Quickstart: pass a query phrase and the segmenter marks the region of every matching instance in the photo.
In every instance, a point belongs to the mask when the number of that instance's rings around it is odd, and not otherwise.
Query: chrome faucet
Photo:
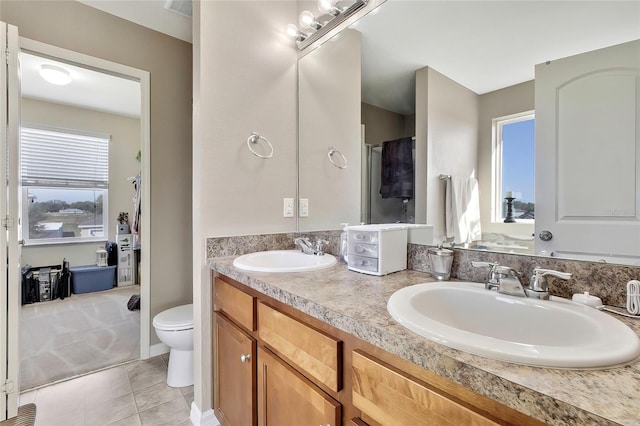
[[[567,280],[571,278],[573,274],[552,270],[539,268],[535,268],[528,286],[523,286],[520,274],[511,268],[487,262],[478,262],[472,261],[472,266],[477,267],[490,267],[489,277],[488,282],[484,285],[486,289],[491,290],[495,289],[500,293],[521,297],[526,297],[544,300],[549,300],[548,285],[544,277],[550,275]]]
[[[318,239],[315,244],[312,244],[310,240],[306,237],[299,237],[294,239],[294,244],[300,247],[301,251],[306,254],[315,255],[321,256],[325,254],[324,251],[324,245],[329,244],[329,242],[322,239]]]
[[[527,297],[527,294],[523,285],[520,273],[509,267],[487,262],[479,262],[473,261],[471,266],[478,267],[490,267],[489,277],[485,287],[488,290],[496,290],[500,293],[520,297]]]

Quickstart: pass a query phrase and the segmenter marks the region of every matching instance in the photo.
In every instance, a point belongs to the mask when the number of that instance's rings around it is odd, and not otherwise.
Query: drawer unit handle
[[[251,359],[251,355],[249,354],[245,355],[243,353],[240,357],[240,359],[242,363],[249,362]]]

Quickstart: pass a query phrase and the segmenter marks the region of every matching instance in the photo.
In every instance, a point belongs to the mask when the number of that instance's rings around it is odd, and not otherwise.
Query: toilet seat
[[[193,328],[193,303],[172,308],[162,312],[156,315],[153,320],[153,327],[159,330],[170,331],[181,331],[191,329]]]

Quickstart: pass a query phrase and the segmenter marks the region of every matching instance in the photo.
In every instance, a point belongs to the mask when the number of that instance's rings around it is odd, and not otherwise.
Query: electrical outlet
[[[309,215],[309,199],[303,198],[302,197],[299,201],[299,213],[300,217],[308,217]]]
[[[283,217],[287,218],[290,217],[294,217],[294,199],[292,198],[284,198],[283,209]]]

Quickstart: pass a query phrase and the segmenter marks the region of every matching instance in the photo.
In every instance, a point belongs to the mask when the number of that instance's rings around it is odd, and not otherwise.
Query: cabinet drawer
[[[355,255],[349,254],[348,259],[348,263],[349,267],[357,268],[357,269],[374,272],[378,272],[378,259],[361,256],[357,256]]]
[[[378,257],[378,246],[375,244],[369,244],[361,243],[356,241],[352,241],[349,245],[349,253],[358,255],[376,258]]]
[[[382,425],[415,425],[419,424],[440,425],[498,425],[494,421],[466,407],[407,375],[396,370],[370,357],[359,351],[354,351],[352,355],[352,375],[353,379],[352,396],[353,404],[369,418]]]
[[[378,231],[367,231],[349,230],[348,237],[350,242],[358,242],[372,244],[378,244]]]
[[[342,388],[342,342],[310,327],[260,302],[258,308],[258,330],[260,339],[277,352],[306,376],[315,380],[330,389],[337,392]]]
[[[216,311],[222,311],[244,328],[250,331],[256,331],[256,326],[255,314],[256,306],[256,298],[249,295],[216,277],[215,283],[214,307]]]

